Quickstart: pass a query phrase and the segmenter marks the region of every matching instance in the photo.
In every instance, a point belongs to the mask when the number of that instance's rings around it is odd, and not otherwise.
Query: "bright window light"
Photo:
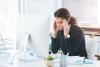
[[[16,30],[17,16],[17,11],[18,13],[17,4],[18,3],[17,0],[0,0],[0,34],[2,34],[2,35],[4,39],[12,40],[14,44],[13,47],[15,46],[16,36]],[[5,36],[3,36],[3,35],[4,35]]]

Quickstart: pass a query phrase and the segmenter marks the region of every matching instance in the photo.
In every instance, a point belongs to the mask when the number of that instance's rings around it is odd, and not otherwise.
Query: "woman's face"
[[[63,18],[57,18],[56,16],[55,20],[57,28],[59,28],[61,31],[63,28],[63,23],[62,25],[63,21]]]

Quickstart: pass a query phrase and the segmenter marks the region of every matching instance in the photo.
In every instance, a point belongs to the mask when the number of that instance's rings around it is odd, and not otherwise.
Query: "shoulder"
[[[83,30],[77,25],[71,25],[70,30],[70,32],[73,32],[76,33],[74,32],[79,33],[83,33]]]

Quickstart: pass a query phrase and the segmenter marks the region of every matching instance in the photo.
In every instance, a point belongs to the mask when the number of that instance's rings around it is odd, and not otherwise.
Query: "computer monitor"
[[[50,23],[49,19],[49,15],[40,14],[38,15],[34,15],[24,14],[20,14],[18,17],[17,30],[16,45],[17,49],[18,48],[21,46],[21,42],[23,38],[23,36],[25,33],[29,33],[30,37],[29,35],[28,45],[30,46],[31,50],[33,50],[34,53],[42,57],[47,57],[48,56],[49,46],[49,25],[50,27],[49,23]]]

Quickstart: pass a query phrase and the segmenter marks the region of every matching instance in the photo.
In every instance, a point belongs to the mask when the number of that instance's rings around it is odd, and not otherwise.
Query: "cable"
[[[21,50],[15,54],[12,58],[11,62],[7,64],[13,64],[14,60],[17,55],[23,51],[24,50]]]

